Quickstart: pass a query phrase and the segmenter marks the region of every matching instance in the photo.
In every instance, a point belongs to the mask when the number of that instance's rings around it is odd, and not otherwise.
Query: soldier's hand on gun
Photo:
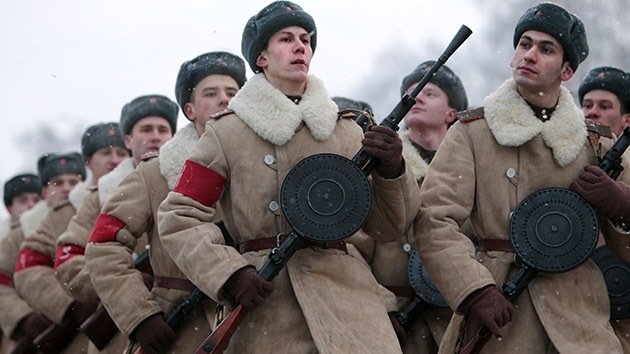
[[[162,313],[158,313],[147,318],[137,326],[133,333],[133,335],[142,348],[144,354],[156,354],[165,353],[170,346],[176,339],[176,333],[168,325],[164,319]]]
[[[584,170],[576,180],[571,183],[570,188],[576,192],[597,209],[601,213],[608,218],[612,220],[621,217],[630,218],[630,187],[622,182],[615,181],[606,174],[603,170],[596,166],[588,166],[584,167]]]
[[[495,337],[501,338],[500,328],[504,326],[511,321],[514,306],[505,298],[495,286],[488,286],[474,292],[465,300],[466,308],[464,312],[473,317],[478,319],[482,324],[486,326]]]
[[[362,143],[365,151],[376,158],[379,162],[376,166],[376,170],[378,174],[385,178],[394,178],[399,176],[401,172],[403,164],[402,149],[402,142],[397,133],[388,127],[376,125],[378,126],[371,126],[364,136]]]
[[[35,338],[50,326],[53,323],[44,316],[40,314],[35,313],[31,313],[22,319],[19,323],[19,330],[27,336],[31,338]]]
[[[234,298],[236,302],[240,304],[247,310],[251,310],[261,304],[263,300],[269,296],[273,291],[273,283],[260,277],[254,267],[249,266],[240,269],[231,276],[226,283],[225,290]]]

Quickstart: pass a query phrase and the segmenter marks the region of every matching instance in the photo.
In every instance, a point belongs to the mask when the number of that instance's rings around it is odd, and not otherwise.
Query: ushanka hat
[[[316,26],[313,18],[298,5],[288,1],[277,1],[268,5],[261,10],[254,16],[250,18],[245,27],[243,32],[241,46],[242,53],[253,72],[257,73],[263,70],[256,65],[256,61],[261,51],[265,48],[270,37],[281,29],[291,26],[298,26],[304,28],[307,32],[311,33],[311,47],[314,53],[317,42],[317,37]]]
[[[118,123],[112,122],[108,123],[99,123],[88,127],[82,137],[81,141],[82,155],[85,160],[89,159],[98,149],[113,147],[115,146],[125,148],[125,146]]]
[[[630,109],[630,75],[627,73],[615,67],[604,66],[592,69],[584,79],[580,85],[578,92],[580,103],[581,104],[586,93],[593,90],[599,89],[611,92],[616,95],[620,102],[625,105],[627,109]]]
[[[86,172],[83,159],[80,153],[76,152],[64,154],[58,154],[52,153],[43,155],[38,161],[37,166],[42,186],[46,186],[51,179],[62,174],[73,174],[80,175],[84,181],[86,176]]]
[[[588,55],[589,51],[584,25],[580,18],[557,4],[545,2],[530,7],[520,18],[515,28],[513,42],[515,48],[524,32],[531,30],[543,32],[548,34],[555,38],[563,47],[566,60],[568,60],[573,70],[577,70],[579,64],[585,60]]]
[[[433,75],[429,81],[437,86],[447,94],[449,106],[459,111],[467,110],[468,106],[467,96],[463,85],[460,79],[450,68],[443,64]],[[419,82],[435,63],[435,61],[431,60],[430,61],[426,61],[417,66],[413,71],[403,78],[401,85],[401,96],[414,84]]]
[[[9,207],[12,203],[14,197],[21,193],[34,193],[41,194],[41,184],[39,179],[37,175],[30,173],[23,173],[15,176],[7,181],[4,185],[4,192],[3,197],[5,206]]]
[[[337,104],[339,111],[350,109],[355,109],[367,112],[373,115],[373,111],[371,106],[367,103],[363,101],[355,100],[340,96],[335,96],[330,98]]]
[[[239,88],[243,86],[246,81],[246,71],[243,59],[237,56],[227,52],[210,52],[198,56],[191,60],[184,62],[181,66],[176,80],[175,93],[177,101],[182,110],[185,104],[190,101],[190,97],[195,86],[206,77],[212,75],[227,75],[233,78],[239,86]]]
[[[165,96],[155,94],[153,95],[147,95],[138,97],[125,105],[122,110],[120,122],[120,128],[123,135],[129,135],[133,127],[140,119],[151,116],[156,116],[161,117],[168,121],[173,135],[176,131],[178,111],[179,111],[177,104]]]

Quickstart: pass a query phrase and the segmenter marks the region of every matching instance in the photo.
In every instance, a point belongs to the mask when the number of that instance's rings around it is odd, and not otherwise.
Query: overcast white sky
[[[240,55],[240,41],[243,27],[249,18],[271,1],[241,0],[219,1],[213,0],[55,1],[2,1],[0,6],[0,146],[3,156],[0,165],[0,183],[21,171],[35,169],[35,161],[24,161],[18,136],[44,122],[56,122],[59,132],[67,132],[99,122],[119,120],[121,107],[136,96],[152,93],[164,94],[174,99],[174,85],[176,74],[182,62],[209,51],[224,50]],[[370,64],[374,56],[385,47],[397,42],[411,46],[423,46],[428,38],[443,37],[444,47],[463,23],[475,31],[480,19],[471,2],[452,0],[430,1],[407,0],[371,1],[341,0],[303,0],[295,1],[314,17],[318,28],[318,44],[310,72],[323,79],[331,95],[349,95],[348,89],[369,78]],[[180,113],[179,126],[186,125],[185,117]],[[396,53],[392,53],[392,61],[396,61]]]

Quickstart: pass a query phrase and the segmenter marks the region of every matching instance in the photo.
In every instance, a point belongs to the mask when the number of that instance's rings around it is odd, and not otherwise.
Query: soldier
[[[468,105],[465,89],[459,77],[447,66],[443,65],[415,98],[416,102],[404,119],[406,130],[400,135],[403,142],[403,155],[419,186],[421,186],[435,152],[446,135],[448,127],[455,122],[458,111],[466,110]],[[377,280],[398,297],[398,310],[403,310],[416,295],[409,282],[407,269],[408,265],[408,257],[415,248],[416,239],[412,229],[403,238],[390,242],[381,242],[362,234],[351,240],[359,249],[370,265]],[[422,312],[422,316],[412,323],[403,337],[402,348],[404,353],[436,353],[452,313],[449,308],[431,307]],[[418,83],[434,64],[434,61],[425,61],[402,79],[401,88],[401,95],[411,92],[415,89]]]
[[[578,92],[580,103],[585,116],[590,119],[596,122],[610,127],[613,133],[619,137],[625,126],[630,126],[630,75],[617,68],[607,66],[603,66],[591,70],[581,83]]]
[[[13,278],[17,292],[34,309],[56,324],[69,323],[73,321],[77,326],[86,315],[93,310],[93,304],[82,302],[76,302],[66,294],[54,277],[52,266],[54,258],[54,238],[48,235],[57,235],[64,229],[74,212],[70,200],[80,203],[81,198],[87,191],[87,187],[84,182],[86,173],[83,157],[78,153],[54,154],[43,155],[38,161],[38,173],[41,180],[43,193],[49,207],[44,217],[36,228],[23,227],[25,237],[20,246],[15,266],[15,270]],[[83,336],[78,336],[67,342],[66,352],[70,353],[85,352],[87,345],[87,339]]]
[[[13,272],[20,244],[23,238],[21,231],[20,218],[23,214],[35,206],[41,199],[41,185],[37,175],[30,173],[15,175],[4,184],[4,202],[10,216],[7,220],[6,232],[0,236],[0,306],[3,310],[0,314],[0,328],[2,332],[2,338],[0,344],[0,353],[5,353],[23,337],[27,336],[31,340],[52,323],[43,316],[35,312],[16,292],[12,283]]]
[[[215,319],[206,319],[202,306],[198,306],[186,323],[177,332],[177,340],[173,330],[166,324],[164,317],[195,288],[177,267],[163,247],[157,235],[156,213],[159,205],[173,187],[186,158],[190,153],[204,131],[206,123],[215,114],[226,109],[229,101],[246,81],[244,61],[240,58],[227,52],[209,52],[183,63],[177,77],[175,91],[178,103],[185,115],[192,122],[177,132],[174,138],[162,147],[159,157],[142,164],[124,179],[116,191],[104,206],[96,221],[86,252],[87,265],[95,288],[117,324],[124,334],[136,340],[147,354],[156,352],[161,353],[170,347],[169,353],[191,353],[212,328],[208,325]],[[130,256],[130,240],[115,237],[124,234],[137,239],[145,233],[149,236],[150,258],[153,271],[153,288],[149,290],[142,286],[143,279],[134,268]],[[214,306],[209,306],[209,313],[214,314]],[[114,257],[121,258],[117,263],[111,261]]]
[[[520,353],[560,353],[582,352],[621,353],[621,346],[608,321],[609,315],[608,299],[603,278],[597,266],[590,260],[574,269],[561,273],[538,273],[512,305],[496,287],[507,281],[517,269],[508,225],[511,213],[523,198],[545,187],[568,187],[582,175],[585,166],[599,163],[597,153],[587,138],[587,127],[582,113],[561,83],[570,79],[580,63],[587,57],[588,49],[583,23],[577,16],[553,3],[541,3],[531,7],[521,16],[515,28],[513,40],[515,50],[511,61],[512,77],[485,99],[483,108],[461,114],[461,122],[452,126],[432,162],[421,189],[421,208],[416,221],[417,244],[427,270],[451,308],[456,311],[443,338],[439,352],[456,353],[484,324],[496,338],[490,338],[483,352]],[[607,210],[589,198],[603,219],[615,218],[615,213],[624,212],[622,196],[612,196],[607,202],[614,206]],[[458,229],[469,219],[479,245],[476,253],[471,240]],[[608,242],[623,237],[623,232],[608,227],[604,229]],[[628,186],[608,179],[617,190]],[[617,247],[616,251],[629,258],[628,250]],[[626,181],[630,177],[626,174],[621,176]]]
[[[292,167],[305,157],[326,151],[351,158],[362,146],[380,162],[371,180],[377,199],[366,227],[375,236],[401,237],[409,222],[404,216],[417,211],[417,186],[405,168],[401,142],[396,133],[385,127],[374,127],[363,136],[360,128],[352,120],[336,118],[338,109],[327,93],[322,82],[307,72],[318,40],[314,19],[299,6],[288,1],[276,1],[265,7],[246,23],[241,44],[243,55],[256,75],[247,82],[228,106],[231,111],[209,122],[203,135],[184,166],[177,183],[158,210],[158,225],[160,238],[166,249],[189,279],[212,299],[227,306],[242,305],[247,311],[242,325],[236,329],[228,347],[230,353],[276,352],[291,353],[324,352],[361,352],[400,353],[399,343],[389,321],[384,301],[376,290],[378,285],[363,260],[348,254],[344,242],[324,244],[307,242],[297,250],[271,282],[265,279],[256,272],[268,258],[270,251],[293,230],[280,210],[278,201],[282,180]],[[218,206],[228,229],[240,250],[226,245],[220,229],[213,222]]]
[[[92,187],[91,191],[63,234],[57,238],[55,264],[56,276],[68,293],[78,300],[85,301],[96,301],[98,296],[92,285],[91,277],[85,264],[84,252],[91,231],[98,215],[105,202],[113,195],[121,181],[142,162],[155,157],[162,145],[172,138],[172,132],[176,130],[178,109],[174,102],[162,95],[145,95],[134,99],[122,108],[120,124],[114,124],[120,141],[117,145],[125,147],[132,153],[116,167],[116,168],[99,179],[98,183]],[[102,351],[116,353],[123,350],[129,344],[125,336],[119,335],[114,337]],[[137,256],[143,252],[147,243],[145,236],[135,245],[133,254]],[[90,352],[99,352],[92,342],[89,348]],[[145,277],[149,277],[148,272]]]

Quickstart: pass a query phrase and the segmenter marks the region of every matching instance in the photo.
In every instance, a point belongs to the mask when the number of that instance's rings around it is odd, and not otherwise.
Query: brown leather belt
[[[514,252],[513,246],[510,240],[498,239],[478,239],[478,250],[483,251],[495,251],[510,252]]]
[[[180,290],[190,292],[196,288],[194,284],[187,279],[181,278],[170,277],[162,276],[157,276],[153,275],[153,287],[158,287],[163,288]]]
[[[286,235],[280,235],[282,236],[250,240],[239,244],[239,252],[243,253],[262,250],[271,249],[279,245],[286,237]],[[317,247],[326,249],[330,248],[337,249],[343,251],[347,253],[346,245],[344,241],[341,241],[329,243],[319,243],[313,242],[309,240],[303,240],[302,248]]]
[[[393,293],[398,297],[403,297],[407,298],[412,299],[417,295],[411,286],[391,286],[387,285],[386,288]]]

